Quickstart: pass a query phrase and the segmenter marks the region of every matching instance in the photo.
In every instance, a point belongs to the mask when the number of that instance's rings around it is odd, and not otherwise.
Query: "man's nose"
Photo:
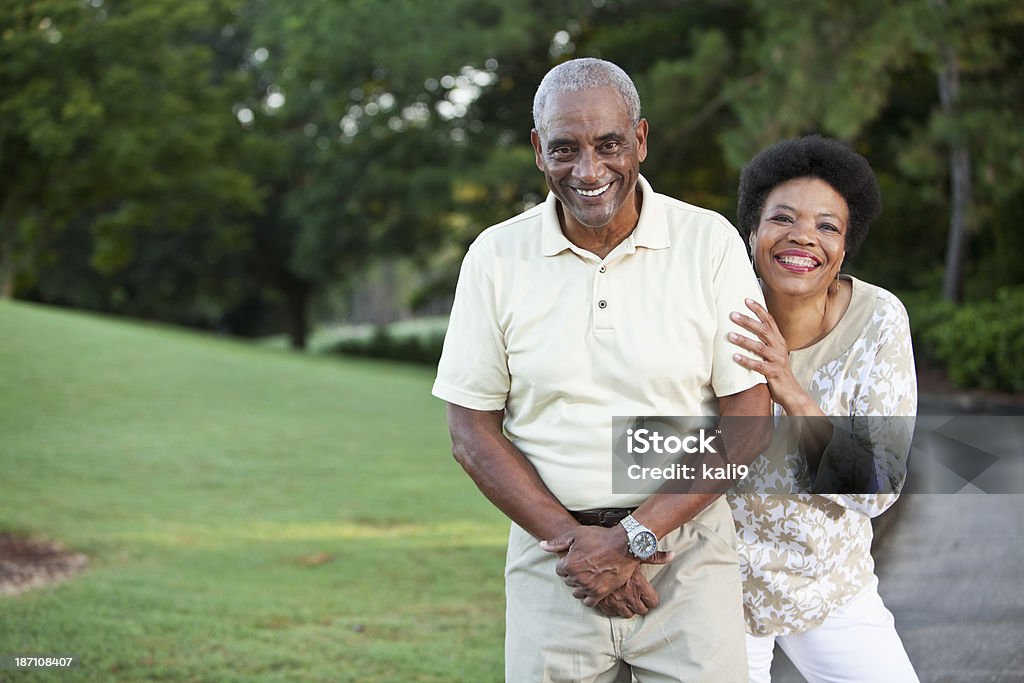
[[[601,161],[595,150],[592,149],[580,150],[580,151],[574,171],[574,175],[582,180],[587,182],[594,181],[600,178]]]

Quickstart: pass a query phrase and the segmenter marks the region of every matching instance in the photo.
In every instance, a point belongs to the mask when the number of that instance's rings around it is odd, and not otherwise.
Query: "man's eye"
[[[560,147],[552,150],[550,155],[556,158],[564,158],[572,155],[573,151],[572,148],[566,147]]]
[[[610,141],[602,145],[602,150],[606,152],[614,152],[618,150],[620,146],[620,143],[616,141]]]

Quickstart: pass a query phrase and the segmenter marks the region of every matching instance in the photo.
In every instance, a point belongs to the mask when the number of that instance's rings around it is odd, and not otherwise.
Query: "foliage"
[[[217,268],[225,253],[238,249],[237,222],[259,206],[253,184],[231,151],[238,126],[230,112],[235,82],[216,73],[213,46],[217,29],[230,13],[230,3],[166,0],[143,3],[110,3],[60,0],[6,3],[0,15],[0,152],[0,248],[4,259],[0,275],[9,294],[17,288],[47,299],[122,311],[126,299],[132,300],[128,311],[179,320],[195,319],[173,311],[196,310],[203,296],[227,299],[236,288],[226,283],[231,270]],[[207,258],[179,267],[170,256],[185,246]],[[86,275],[83,282],[61,276],[69,271]],[[178,289],[184,279],[195,285]]]
[[[0,652],[76,654],[82,665],[60,677],[70,681],[174,681],[473,682],[502,678],[502,570],[508,521],[483,498],[450,457],[442,403],[428,395],[432,373],[410,366],[310,357],[265,350],[212,337],[126,323],[19,303],[0,302],[0,374],[15,390],[0,394],[1,527],[57,539],[89,557],[89,569],[71,582],[13,597],[0,596]],[[22,671],[10,680],[53,680],[53,673]]]
[[[1024,287],[1002,288],[994,299],[966,303],[958,307],[946,301],[937,301],[929,305],[917,305],[912,308],[912,323],[918,350],[944,365],[954,383],[961,388],[980,388],[1013,392],[1024,392]]]
[[[349,338],[341,340],[334,345],[333,352],[354,356],[362,356],[436,366],[440,358],[446,329],[442,328],[414,331],[400,331],[386,325],[378,325],[370,336]]]
[[[470,160],[469,138],[483,134],[484,126],[471,107],[482,90],[498,79],[498,64],[492,56],[533,44],[554,30],[536,31],[555,11],[526,11],[527,2],[456,0],[444,3],[387,2],[334,2],[323,0],[298,5],[255,1],[247,5],[237,34],[245,36],[245,63],[253,77],[253,89],[244,105],[249,149],[259,149],[258,160],[250,166],[267,193],[268,216],[256,226],[257,257],[266,281],[284,290],[293,319],[290,331],[294,346],[305,346],[307,298],[330,281],[351,280],[374,255],[411,253],[434,246],[444,237],[453,205],[453,188]]]
[[[18,296],[241,331],[256,331],[276,305],[295,345],[304,346],[311,301],[358,279],[375,259],[412,255],[430,275],[418,303],[449,297],[462,251],[482,229],[541,201],[547,192],[529,146],[530,106],[535,86],[553,63],[591,54],[621,63],[638,85],[651,128],[650,153],[642,171],[660,191],[732,216],[738,172],[745,160],[778,137],[820,132],[844,139],[869,158],[879,175],[887,208],[852,268],[863,278],[904,291],[944,267],[952,204],[949,182],[952,151],[967,150],[972,184],[966,298],[990,297],[1002,286],[1024,283],[1024,230],[1024,157],[1006,152],[1024,146],[1016,114],[1024,103],[1024,45],[1017,39],[1024,24],[1024,7],[1010,0],[803,3],[795,0],[699,0],[692,2],[484,0],[271,3],[266,0],[158,0],[148,3],[4,0],[0,21],[0,166],[0,279]],[[952,65],[959,76],[959,99],[946,107],[939,96],[939,76]]]

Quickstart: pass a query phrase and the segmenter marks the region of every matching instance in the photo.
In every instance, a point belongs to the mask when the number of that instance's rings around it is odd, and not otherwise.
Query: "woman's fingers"
[[[739,326],[759,336],[764,332],[765,324],[758,320],[737,312],[732,312],[730,315],[730,319]]]
[[[750,310],[763,322],[766,322],[771,319],[771,314],[759,303],[755,300],[747,298],[749,299],[745,299],[745,303]]]
[[[729,333],[726,338],[734,344],[742,349],[763,357],[764,353],[767,349],[766,345],[762,342],[736,333]]]
[[[756,301],[751,299],[746,299],[745,302],[747,306],[757,317],[763,324],[765,329],[770,333],[780,335],[777,325],[773,317],[766,308]]]
[[[777,329],[774,325],[774,320],[767,312],[762,309],[765,319],[755,319],[737,312],[730,313],[730,318],[734,323],[755,335],[764,342],[771,343],[778,336]]]
[[[763,361],[759,361],[742,354],[737,353],[733,355],[733,360],[738,364],[745,368],[759,373],[763,375],[767,372],[767,366]]]

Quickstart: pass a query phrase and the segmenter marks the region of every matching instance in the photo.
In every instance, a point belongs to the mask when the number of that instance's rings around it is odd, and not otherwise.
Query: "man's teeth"
[[[784,264],[802,267],[812,268],[817,266],[818,264],[815,260],[807,257],[787,256],[781,256],[777,257],[778,261]]]
[[[602,194],[610,187],[610,183],[606,185],[601,187],[594,190],[586,190],[578,188],[574,188],[576,192],[584,196],[591,197],[598,196]]]

